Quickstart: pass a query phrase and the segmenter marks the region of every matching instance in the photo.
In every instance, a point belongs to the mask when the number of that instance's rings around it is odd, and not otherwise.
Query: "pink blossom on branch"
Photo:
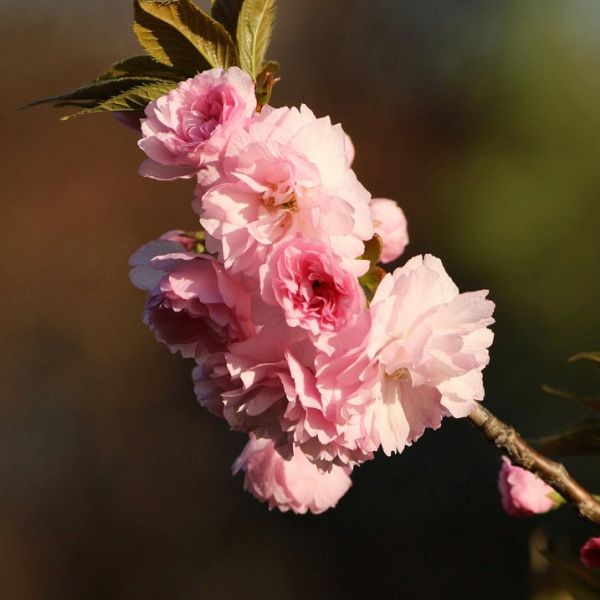
[[[143,246],[131,258],[131,280],[135,286],[148,292],[144,312],[144,321],[155,334],[158,340],[164,343],[174,352],[181,352],[183,356],[189,357],[221,350],[233,340],[243,339],[253,328],[250,319],[250,296],[241,283],[232,278],[213,257],[189,252],[178,242],[162,239]],[[167,232],[169,237],[178,236],[178,232]]]
[[[205,165],[218,157],[233,132],[244,127],[256,109],[254,84],[249,75],[237,67],[231,67],[225,71],[221,69],[207,70],[181,83],[169,93],[148,104],[141,126],[143,136],[138,145],[149,158],[141,165],[140,174],[159,180],[169,180],[192,177]]]
[[[600,569],[600,537],[592,537],[583,545],[580,551],[580,555],[581,561],[586,567]]]
[[[383,244],[381,259],[381,263],[388,263],[394,261],[402,255],[409,241],[407,230],[407,223],[403,212],[396,202],[392,200],[381,198],[373,198],[370,205],[374,223],[375,232],[381,237]]]
[[[315,347],[307,331],[301,328],[290,328],[283,320],[278,322],[274,320],[261,328],[260,333],[243,341],[230,344],[223,361],[230,377],[223,377],[222,363],[204,364],[195,370],[196,393],[200,403],[208,406],[212,412],[223,416],[234,430],[249,432],[271,439],[282,456],[290,458],[296,446],[323,469],[328,470],[334,464],[354,465],[372,458],[372,454],[363,452],[357,447],[355,437],[360,431],[356,424],[357,414],[339,414],[326,404],[318,388],[315,373]],[[210,399],[207,391],[219,393],[219,402]]]
[[[226,157],[208,181],[199,186],[194,206],[207,233],[206,243],[208,251],[216,253],[227,269],[255,276],[261,264],[265,264],[274,244],[292,239],[299,235],[305,238],[317,240],[331,247],[332,251],[347,261],[347,268],[352,269],[352,260],[363,254],[365,241],[370,240],[374,232],[369,206],[370,196],[348,166],[346,151],[346,137],[342,129],[327,118],[317,119],[307,107],[274,109],[266,107],[252,121],[246,130],[239,130],[228,144]]]
[[[487,291],[460,293],[437,258],[428,255],[415,257],[383,279],[371,303],[369,315],[337,340],[330,340],[330,348],[317,358],[319,388],[328,405],[337,407],[337,412],[359,411],[361,434],[355,439],[363,452],[372,452],[381,446],[385,453],[398,452],[415,441],[429,428],[438,429],[444,416],[466,417],[476,402],[483,399],[482,371],[489,359],[487,350],[494,337],[488,327],[492,322],[493,303],[486,299]]]
[[[289,327],[300,327],[308,330],[314,335],[338,331],[350,323],[366,306],[365,296],[358,283],[356,276],[343,268],[341,259],[332,252],[326,245],[298,237],[275,247],[267,263],[260,268],[262,298],[268,303],[282,308]]]
[[[554,492],[553,488],[544,482],[531,472],[517,466],[512,465],[508,457],[502,457],[503,462],[499,473],[498,484],[504,510],[513,517],[522,517],[545,513],[555,508],[555,502],[551,496]]]
[[[269,504],[270,509],[277,507],[281,512],[291,511],[302,514],[308,512],[319,514],[330,508],[334,507],[351,486],[350,469],[335,466],[328,472],[322,472],[306,458],[302,452],[295,448],[290,460],[284,460],[276,450],[270,440],[251,438],[239,458],[234,462],[233,473],[244,472],[244,487],[258,499]]]

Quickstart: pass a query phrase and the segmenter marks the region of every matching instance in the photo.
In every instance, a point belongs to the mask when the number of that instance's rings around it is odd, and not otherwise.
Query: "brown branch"
[[[600,503],[585,489],[571,477],[564,466],[545,457],[526,443],[514,429],[500,420],[485,408],[478,404],[469,417],[471,421],[482,434],[498,447],[505,450],[513,463],[533,473],[552,487],[575,507],[581,517],[600,526]]]

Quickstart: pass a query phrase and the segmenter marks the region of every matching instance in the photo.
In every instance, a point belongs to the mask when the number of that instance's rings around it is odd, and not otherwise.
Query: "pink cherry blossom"
[[[498,485],[501,495],[503,508],[510,516],[519,517],[545,513],[555,508],[555,501],[549,496],[554,492],[553,488],[544,482],[532,473],[522,468],[512,465],[508,457],[504,457],[498,480]]]
[[[372,458],[372,454],[358,448],[355,439],[360,432],[355,415],[340,413],[326,404],[318,388],[315,373],[315,357],[317,351],[307,332],[300,328],[290,328],[283,322],[278,326],[270,322],[255,336],[230,345],[225,357],[231,380],[221,387],[222,414],[233,429],[248,432],[271,439],[280,453],[286,458],[290,457],[294,446],[298,447],[322,469],[329,470],[333,463],[354,465]],[[219,380],[219,373],[208,372],[203,375],[214,382]]]
[[[583,545],[580,551],[580,555],[581,561],[586,567],[600,569],[600,537],[592,537]]]
[[[258,499],[269,504],[269,509],[278,508],[281,512],[291,511],[302,514],[308,512],[319,514],[330,508],[334,507],[351,486],[350,468],[333,466],[329,472],[322,472],[306,458],[302,452],[295,448],[289,460],[284,460],[276,450],[270,440],[251,438],[233,467],[233,473],[245,472],[244,487]]]
[[[487,326],[492,323],[493,303],[486,299],[487,291],[460,293],[445,271],[439,259],[427,255],[414,257],[403,267],[384,277],[371,303],[369,315],[337,340],[330,340],[330,349],[316,359],[319,389],[329,405],[339,406],[338,410],[358,410],[363,414],[359,424],[363,431],[356,441],[364,452],[372,452],[381,446],[385,453],[398,452],[415,441],[429,428],[437,429],[445,416],[461,417],[468,416],[476,401],[483,399],[482,371],[489,359],[487,349],[494,338]]]
[[[241,283],[232,278],[213,257],[190,252],[177,242],[162,239],[143,246],[131,257],[131,280],[135,286],[148,292],[144,313],[144,321],[154,332],[158,340],[163,342],[174,352],[178,351],[187,357],[220,350],[230,341],[244,338],[247,331],[253,330],[250,320],[250,297]]]
[[[216,253],[227,269],[255,276],[261,264],[265,263],[274,244],[292,239],[298,235],[327,244],[339,256],[350,261],[361,255],[364,249],[364,242],[372,237],[374,233],[369,205],[370,196],[348,166],[345,135],[341,127],[332,125],[328,118],[317,119],[308,109],[270,109],[266,107],[251,123],[246,130],[238,130],[228,144],[226,157],[220,166],[219,174],[212,178],[208,187],[206,180],[200,184],[194,206],[207,233],[206,245],[209,252]]]
[[[225,71],[221,69],[211,69],[181,83],[174,90],[152,102],[145,109],[146,116],[141,125],[143,136],[138,145],[148,157],[139,170],[142,175],[161,180],[193,177],[204,165],[216,158],[223,150],[231,134],[239,128],[243,127],[256,109],[256,102],[254,85],[249,75],[237,67],[231,67]]]
[[[351,322],[366,305],[364,294],[355,275],[343,269],[341,260],[325,244],[300,238],[296,238],[276,246],[268,261],[260,270],[262,295],[264,300],[283,309],[287,323],[292,327],[301,327],[308,330],[314,335],[335,332]]]
[[[397,204],[392,200],[381,198],[373,198],[370,205],[374,222],[375,232],[381,237],[383,244],[381,259],[381,263],[388,263],[393,261],[400,257],[409,241],[407,230],[407,223],[403,212]]]

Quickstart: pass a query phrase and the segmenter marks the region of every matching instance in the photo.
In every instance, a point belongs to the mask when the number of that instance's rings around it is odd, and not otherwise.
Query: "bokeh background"
[[[34,3],[0,0],[1,253],[0,456],[0,598],[11,600],[335,598],[478,599],[561,598],[540,592],[544,566],[530,570],[530,534],[540,521],[511,521],[501,511],[495,486],[499,457],[466,422],[449,422],[398,457],[380,457],[355,471],[353,487],[336,509],[318,517],[273,513],[242,491],[242,479],[230,477],[230,467],[245,439],[195,405],[188,362],[169,354],[141,323],[142,295],[129,284],[127,260],[136,248],[169,228],[194,228],[190,183],[163,184],[139,178],[136,136],[105,114],[59,123],[56,109],[17,110],[29,100],[58,93],[92,78],[111,63],[139,51],[131,29],[132,9],[125,0],[39,0]],[[597,383],[585,368],[565,364],[567,355],[598,347],[600,147],[600,4],[595,0],[282,0],[271,54],[284,68],[272,102],[279,105],[304,103],[342,123],[357,147],[356,172],[373,195],[396,198],[409,218],[412,254],[428,251],[440,256],[462,290],[488,288],[497,305],[496,339],[486,374],[487,406],[532,437],[559,429],[582,415],[576,407],[541,393],[540,383],[583,389]],[[548,531],[575,550],[591,531],[566,510],[543,520]],[[567,463],[579,478],[600,490],[599,470],[584,459]]]

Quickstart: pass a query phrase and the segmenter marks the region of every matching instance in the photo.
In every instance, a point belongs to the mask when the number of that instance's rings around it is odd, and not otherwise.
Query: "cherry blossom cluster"
[[[494,307],[484,291],[460,293],[437,257],[417,256],[384,276],[373,295],[365,293],[364,280],[375,267],[365,255],[366,246],[377,235],[382,239],[381,263],[397,260],[408,241],[404,214],[392,200],[372,198],[351,169],[355,150],[346,132],[327,117],[318,119],[309,108],[257,106],[254,85],[247,73],[234,66],[228,70],[214,69],[199,74],[147,106],[139,145],[148,157],[141,167],[142,175],[160,180],[191,179],[196,182],[193,205],[201,228],[199,232],[170,231],[137,251],[131,258],[133,284],[147,292],[143,321],[170,350],[194,360],[193,379],[198,403],[250,438],[233,469],[245,473],[245,488],[258,498],[281,510],[319,513],[334,505],[349,488],[352,468],[371,459],[379,448],[387,454],[399,452],[420,438],[427,428],[437,429],[444,417],[465,417],[484,396],[482,377],[493,335],[489,328]]]

